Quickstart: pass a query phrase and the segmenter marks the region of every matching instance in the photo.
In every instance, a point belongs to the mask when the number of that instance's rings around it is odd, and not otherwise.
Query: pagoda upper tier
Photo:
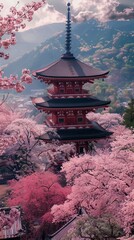
[[[61,59],[51,64],[46,67],[41,69],[34,72],[33,73],[33,74],[35,77],[43,80],[43,78],[46,82],[49,80],[57,81],[57,79],[67,80],[71,78],[73,78],[73,80],[74,82],[77,77],[77,81],[83,79],[93,79],[106,78],[109,72],[110,71],[104,71],[100,70],[82,62],[77,59],[71,54],[64,54],[61,58]]]
[[[103,71],[96,68],[87,64],[82,62],[74,57],[74,56],[71,52],[71,20],[70,5],[71,5],[68,1],[67,6],[67,12],[66,31],[66,40],[65,49],[66,51],[59,60],[41,69],[34,72],[33,74],[35,77],[50,83],[51,78],[53,82],[58,80],[56,79],[62,79],[62,81],[72,78],[74,82],[76,77],[78,82],[79,79],[94,79],[105,78],[109,72],[110,71]]]

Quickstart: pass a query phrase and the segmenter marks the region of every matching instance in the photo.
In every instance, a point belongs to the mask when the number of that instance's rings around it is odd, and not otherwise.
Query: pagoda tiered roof
[[[72,141],[89,140],[89,139],[93,140],[107,137],[111,135],[113,133],[107,131],[95,122],[92,122],[93,125],[92,128],[77,128],[59,129],[55,131],[57,132],[52,131],[48,131],[48,132],[40,136],[39,139],[44,140],[50,142],[53,140],[66,141],[70,140]]]
[[[47,97],[42,97],[38,98],[32,98],[32,101],[37,108],[49,108],[47,109],[56,108],[56,109],[63,108],[84,108],[101,107],[106,106],[111,103],[109,102],[111,101],[103,101],[96,98],[91,97],[81,98],[58,98],[58,99]]]
[[[34,76],[38,78],[38,77],[47,78],[63,78],[61,79],[68,78],[66,79],[73,78],[94,78],[102,78],[106,77],[109,72],[110,71],[103,71],[98,69],[83,62],[82,62],[74,57],[72,54],[64,54],[59,60],[41,69],[34,72],[33,73]]]

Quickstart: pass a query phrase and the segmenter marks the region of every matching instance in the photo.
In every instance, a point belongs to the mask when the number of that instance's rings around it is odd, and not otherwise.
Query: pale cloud
[[[56,10],[55,10],[54,6],[47,4],[46,4],[44,8],[40,9],[35,15],[34,17],[34,21],[31,22],[32,26],[32,27],[36,27],[41,25],[53,23],[58,22],[56,23],[61,22],[65,22],[65,15],[61,13]]]
[[[93,18],[103,22],[114,19],[117,20],[123,19],[126,20],[134,18],[134,3],[129,0],[126,5],[125,2],[116,0],[91,0],[93,1],[85,0],[73,0],[72,3],[73,11],[74,9],[73,21],[85,21],[85,20]],[[122,7],[123,5],[123,10],[121,11],[119,11],[121,5]]]
[[[92,18],[96,19],[102,22],[104,22],[113,19],[117,20],[120,19],[125,19],[125,20],[134,18],[134,1],[132,0],[79,0],[70,0],[72,7],[71,5],[72,20],[75,21],[85,21]],[[33,28],[42,25],[57,22],[65,22],[66,10],[66,6],[67,0],[47,0],[47,1],[46,5],[35,13],[34,18],[32,22],[27,24],[28,29],[29,28]],[[3,2],[5,6],[5,14],[7,14],[9,10],[9,7],[17,5],[16,4],[17,0],[3,0]],[[16,7],[19,8],[23,5],[32,2],[32,0],[19,0],[19,5]]]
[[[121,12],[117,12],[117,10],[114,14],[113,12],[113,16],[111,13],[110,19],[115,20],[119,20],[119,19],[123,20],[127,20],[134,19],[134,8],[126,8]]]
[[[77,21],[78,21],[85,18],[86,19],[95,18],[99,20],[100,21],[105,21],[109,19],[109,15],[111,14],[111,11],[114,12],[119,4],[120,3],[116,0],[91,0],[93,1],[85,0],[73,0],[72,3],[73,9],[75,9],[76,15],[74,16],[74,20]]]

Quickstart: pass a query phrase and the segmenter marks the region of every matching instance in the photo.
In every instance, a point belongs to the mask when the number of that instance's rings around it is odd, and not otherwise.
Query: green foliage
[[[121,115],[125,113],[124,112],[126,104],[133,95],[134,89],[134,84],[132,83],[128,85],[125,85],[124,88],[118,88],[109,83],[105,80],[103,81],[95,81],[94,84],[90,85],[91,86],[87,85],[85,87],[86,90],[89,90],[89,94],[91,94],[95,96],[97,98],[104,100],[110,100],[111,102],[112,103],[108,106],[110,107],[109,111],[112,113],[120,113]]]
[[[125,44],[124,47],[130,49],[133,47],[134,47],[134,43],[127,43],[129,44]]]
[[[124,125],[129,128],[134,128],[134,99],[131,99],[131,102],[128,103],[128,107],[126,109],[123,117],[124,119]]]
[[[63,240],[81,239],[100,240],[117,239],[118,237],[122,236],[123,232],[119,225],[115,223],[115,221],[109,216],[105,216],[97,218],[90,216],[86,216],[80,217],[75,224],[74,228],[71,230]]]

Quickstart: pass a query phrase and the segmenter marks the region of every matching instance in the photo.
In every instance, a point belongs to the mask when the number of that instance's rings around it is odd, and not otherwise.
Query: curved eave
[[[109,72],[110,71],[103,71],[87,64],[73,57],[74,58],[64,58],[64,57],[60,59],[51,64],[50,64],[44,68],[37,70],[33,72],[33,76],[39,78],[44,78],[59,79],[64,78],[62,79],[75,78],[73,79],[80,78],[84,79],[87,78],[102,78],[107,76]]]
[[[109,71],[105,72],[103,74],[95,75],[81,76],[51,76],[50,74],[50,76],[35,72],[37,73],[35,75],[33,72],[33,76],[38,78],[39,77],[46,78],[51,79],[49,78],[53,79],[57,79],[55,80],[60,79],[68,79],[72,78],[77,79],[79,78],[85,80],[83,79],[92,78],[105,78],[109,73]]]
[[[40,104],[34,104],[36,108],[41,109],[45,109],[43,110],[47,109],[45,110],[49,111],[56,110],[54,111],[58,110],[62,110],[61,109],[65,110],[68,109],[66,110],[73,109],[77,109],[75,110],[83,109],[85,110],[97,108],[105,107],[111,103],[109,102],[107,102],[107,103],[99,105],[89,106],[57,106],[53,107],[47,106],[43,106]]]
[[[94,139],[97,139],[106,138],[113,134],[112,132],[109,132],[105,130],[93,129],[89,129],[85,128],[87,129],[61,129],[59,130],[55,133],[50,132],[46,133],[38,138],[38,139],[46,141],[48,141],[48,142],[53,140],[66,141],[80,141],[84,140],[86,141]]]
[[[98,103],[94,102],[96,103],[90,105],[89,104],[85,105],[83,104],[79,105],[77,104],[75,105],[71,104],[73,105],[65,104],[61,105],[61,103],[58,107],[58,103],[56,106],[56,104],[52,106],[51,103],[49,106],[49,103],[34,103],[34,105],[38,108],[50,110],[61,109],[82,109],[80,108],[85,109],[96,108],[100,107],[104,107],[110,104],[111,101],[107,101],[102,103]]]

